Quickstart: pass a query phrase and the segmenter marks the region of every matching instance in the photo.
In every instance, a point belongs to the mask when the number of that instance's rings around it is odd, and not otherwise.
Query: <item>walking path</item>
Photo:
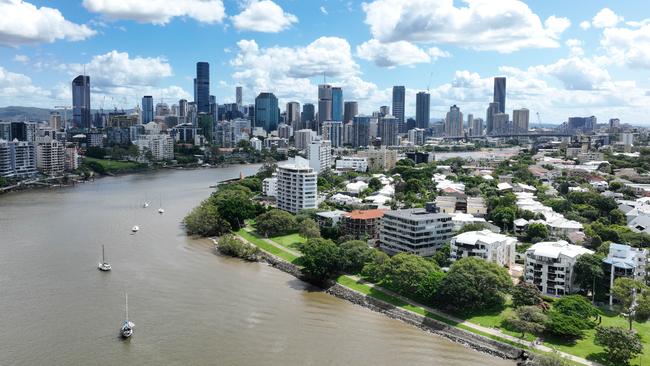
[[[449,320],[465,327],[487,334],[513,342],[532,349],[547,353],[551,353],[556,352],[561,356],[576,363],[589,366],[603,366],[599,363],[595,362],[557,350],[551,348],[542,344],[536,344],[502,332],[498,329],[487,327],[458,318],[441,311],[419,303],[380,286],[363,280],[359,276],[347,275],[351,279],[367,286],[375,288],[385,293],[395,297],[413,306],[421,308],[428,312]],[[270,239],[264,238],[259,238],[263,241],[279,249],[298,257],[302,255],[301,253],[281,245]],[[240,239],[253,244],[241,236],[237,235]],[[404,308],[403,309],[420,316],[422,315]],[[253,234],[249,228],[245,228],[246,231]],[[351,289],[356,292],[358,291]]]

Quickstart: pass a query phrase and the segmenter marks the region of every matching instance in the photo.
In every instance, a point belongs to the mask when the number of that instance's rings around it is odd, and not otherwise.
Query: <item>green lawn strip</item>
[[[294,263],[298,258],[298,257],[271,244],[263,240],[256,235],[244,229],[240,229],[236,233],[261,249],[283,259],[289,261],[287,262]]]
[[[301,236],[297,233],[287,235],[279,236],[269,238],[269,239],[282,246],[294,251],[299,251],[295,244],[298,243],[304,243],[308,240]]]

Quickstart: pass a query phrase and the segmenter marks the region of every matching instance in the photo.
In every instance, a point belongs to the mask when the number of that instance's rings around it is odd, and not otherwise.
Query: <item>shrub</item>
[[[233,235],[228,234],[221,237],[218,241],[217,246],[217,250],[222,254],[240,258],[247,260],[256,260],[259,253],[259,248],[256,247],[242,241]]]

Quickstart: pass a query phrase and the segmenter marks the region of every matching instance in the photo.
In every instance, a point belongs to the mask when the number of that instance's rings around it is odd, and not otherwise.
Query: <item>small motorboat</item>
[[[146,201],[145,201],[142,206],[144,208],[150,207],[149,206],[150,203]]]
[[[139,231],[139,229],[140,229],[138,225],[134,225],[131,230],[133,231],[131,232],[135,232],[134,233]]]

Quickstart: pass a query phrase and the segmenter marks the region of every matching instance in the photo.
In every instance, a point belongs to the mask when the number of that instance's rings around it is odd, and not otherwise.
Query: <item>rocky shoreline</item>
[[[330,281],[325,288],[325,292],[331,295],[395,319],[417,327],[427,332],[441,336],[466,347],[499,358],[518,361],[518,364],[526,364],[531,357],[530,353],[515,346],[484,337],[447,324],[443,322],[402,309],[386,302],[360,293],[334,282]],[[261,250],[259,260],[268,264],[299,279],[304,280],[300,267]]]

